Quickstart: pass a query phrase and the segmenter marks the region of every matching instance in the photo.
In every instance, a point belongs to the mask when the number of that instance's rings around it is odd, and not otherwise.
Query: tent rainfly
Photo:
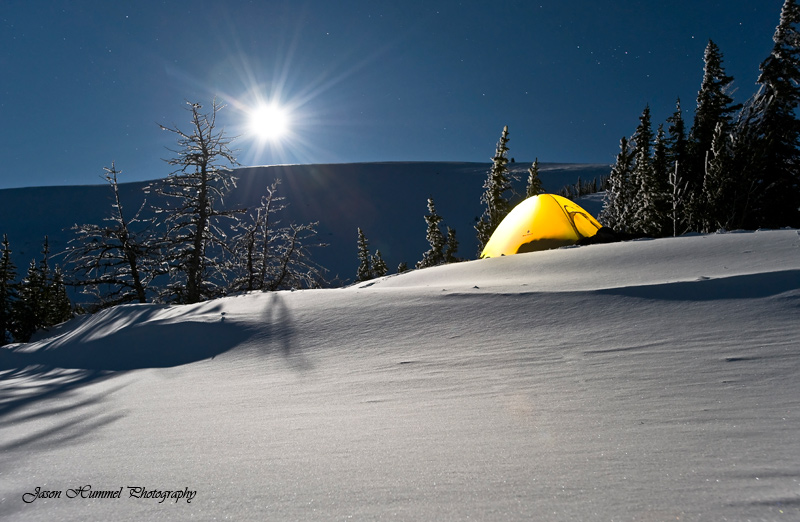
[[[481,258],[507,255],[551,249],[574,244],[582,238],[594,236],[602,226],[594,217],[574,202],[560,196],[551,194],[541,194],[528,198],[516,206],[500,223],[482,251]]]

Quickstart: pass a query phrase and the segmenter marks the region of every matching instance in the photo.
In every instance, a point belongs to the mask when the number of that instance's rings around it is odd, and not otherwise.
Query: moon
[[[260,139],[264,141],[278,141],[287,133],[289,126],[289,116],[287,111],[283,108],[277,105],[262,105],[254,109],[250,115],[250,127],[252,132]]]

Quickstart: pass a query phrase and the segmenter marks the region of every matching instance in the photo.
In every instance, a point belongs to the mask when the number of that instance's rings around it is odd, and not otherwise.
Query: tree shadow
[[[303,353],[297,340],[297,333],[293,317],[280,292],[271,292],[268,299],[262,315],[263,333],[257,340],[259,346],[267,352],[273,347],[277,346],[277,350],[287,363],[296,370],[303,371],[311,369],[311,363]]]

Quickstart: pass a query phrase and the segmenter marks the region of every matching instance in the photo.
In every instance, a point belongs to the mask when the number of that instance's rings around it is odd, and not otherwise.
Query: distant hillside
[[[373,163],[248,167],[237,169],[238,186],[225,201],[225,207],[248,207],[257,205],[267,186],[277,178],[282,180],[279,192],[289,205],[283,217],[284,223],[319,221],[320,238],[330,245],[316,252],[315,260],[329,270],[329,277],[352,282],[356,268],[356,229],[361,226],[369,240],[371,250],[380,249],[392,273],[401,261],[413,266],[427,249],[425,215],[427,198],[432,195],[444,225],[456,229],[462,258],[474,258],[477,248],[473,226],[482,209],[479,199],[490,164],[443,162],[389,162]],[[110,190],[105,184],[87,186],[39,187],[0,190],[0,234],[7,233],[20,271],[34,258],[38,258],[43,236],[48,235],[53,253],[62,250],[72,236],[68,228],[77,223],[100,223],[110,210]],[[580,178],[586,180],[608,174],[610,166],[594,164],[545,164],[540,164],[540,174],[546,190],[554,192]],[[120,184],[124,205],[129,216],[145,201],[142,189],[147,182]],[[529,162],[509,163],[511,171],[519,175],[518,191],[523,191]]]

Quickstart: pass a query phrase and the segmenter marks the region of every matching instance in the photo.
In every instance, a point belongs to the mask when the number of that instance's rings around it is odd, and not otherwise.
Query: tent
[[[528,198],[513,208],[498,226],[483,250],[481,257],[498,257],[504,255],[545,250],[574,244],[583,238],[594,236],[602,226],[594,217],[574,202],[560,196],[551,194],[542,194]]]

